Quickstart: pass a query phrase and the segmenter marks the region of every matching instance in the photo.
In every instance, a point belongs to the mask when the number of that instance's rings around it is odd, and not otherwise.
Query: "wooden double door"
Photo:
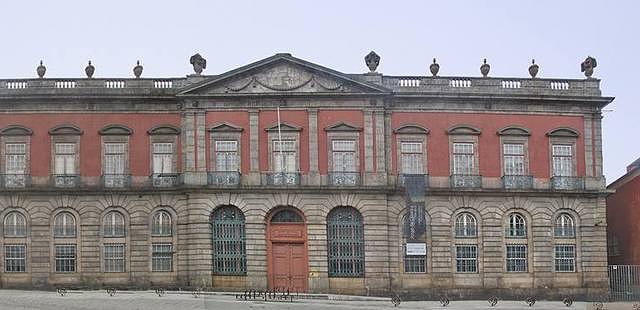
[[[306,248],[304,243],[272,243],[272,250],[273,267],[272,272],[272,288],[281,289],[288,289],[292,292],[305,292],[307,289],[307,261]]]

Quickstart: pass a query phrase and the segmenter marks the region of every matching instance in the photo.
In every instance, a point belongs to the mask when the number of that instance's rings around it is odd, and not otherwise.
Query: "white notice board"
[[[407,243],[406,246],[406,255],[426,255],[426,243]]]

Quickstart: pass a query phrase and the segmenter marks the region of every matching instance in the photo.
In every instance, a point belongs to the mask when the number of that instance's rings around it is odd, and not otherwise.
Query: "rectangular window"
[[[125,244],[104,244],[103,256],[104,260],[104,272],[125,272]]]
[[[456,245],[456,272],[463,273],[477,273],[477,245]]]
[[[157,272],[168,272],[172,271],[172,259],[173,255],[171,243],[152,243],[152,271]]]
[[[356,172],[356,142],[353,140],[332,140],[332,154],[333,172]]]
[[[174,173],[173,168],[173,143],[153,143],[152,147],[153,155],[153,174],[169,174]]]
[[[12,143],[10,144],[6,144],[5,153],[5,173],[8,174],[21,175],[26,174],[26,144],[22,143]]]
[[[453,175],[475,175],[474,148],[474,143],[453,143]]]
[[[575,272],[575,245],[556,245],[554,253],[555,261],[555,272]]]
[[[527,245],[506,245],[506,268],[507,272],[527,272]]]
[[[424,174],[423,161],[423,146],[422,142],[401,142],[400,150],[401,154],[401,174]]]
[[[26,272],[26,245],[21,244],[19,245],[15,245],[5,245],[5,272]]]
[[[553,176],[573,176],[573,156],[572,158],[573,150],[573,145],[559,145],[555,144],[557,145],[552,145],[552,158],[553,172]]]
[[[505,143],[503,146],[503,153],[504,175],[511,176],[518,176],[525,175],[525,165],[524,144],[510,144]]]
[[[407,255],[407,250],[405,244],[404,253],[404,273],[426,273],[426,255]]]
[[[56,143],[54,147],[55,154],[54,157],[54,175],[75,175],[76,173],[75,161],[76,155],[76,144],[72,143]]]
[[[273,140],[273,168],[274,172],[297,172],[296,157],[295,141],[291,140]]]
[[[125,154],[126,147],[125,143],[104,143],[104,173],[108,175],[121,175],[125,173],[126,153]]]
[[[238,150],[238,142],[234,140],[228,141],[215,141],[215,167],[216,171],[225,172],[235,172],[239,171]]]
[[[76,272],[76,245],[55,245],[55,272]]]

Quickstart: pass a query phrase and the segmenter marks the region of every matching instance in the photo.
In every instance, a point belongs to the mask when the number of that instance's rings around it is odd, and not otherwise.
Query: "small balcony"
[[[425,188],[429,188],[429,176],[426,174],[399,174],[398,177],[397,182],[397,186],[401,187],[405,187],[408,182],[416,182],[412,180],[422,181],[420,179],[424,179]]]
[[[4,188],[8,189],[17,188],[25,188],[31,185],[31,179],[30,175],[24,174],[1,174],[0,185]]]
[[[65,174],[54,174],[52,175],[51,176],[51,180],[52,186],[60,188],[75,188],[79,186],[79,182],[80,178],[79,175]]]
[[[300,183],[300,172],[272,172],[266,174],[267,180],[267,185],[282,185],[286,186],[299,185]]]
[[[581,177],[559,176],[553,176],[550,181],[551,189],[556,190],[584,190],[584,179]]]
[[[450,176],[450,186],[453,188],[482,188],[482,176],[478,175],[464,175],[454,174]]]
[[[502,177],[503,189],[533,189],[533,176],[529,175],[506,175]]]
[[[150,177],[152,186],[155,187],[172,187],[176,186],[180,184],[180,174],[176,173],[162,173],[158,174],[152,174]]]
[[[355,186],[360,184],[360,172],[352,172],[338,171],[336,172],[329,172],[328,175],[329,180],[329,184],[335,186]]]
[[[209,185],[220,186],[238,186],[240,183],[241,174],[237,171],[213,171],[207,173],[207,181]]]
[[[101,176],[101,183],[104,188],[128,188],[131,184],[131,176],[127,174],[105,174]]]

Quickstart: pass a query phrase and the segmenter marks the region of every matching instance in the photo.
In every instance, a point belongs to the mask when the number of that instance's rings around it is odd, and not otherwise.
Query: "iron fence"
[[[640,301],[640,265],[609,265],[608,270],[610,289],[610,299],[613,301]]]

